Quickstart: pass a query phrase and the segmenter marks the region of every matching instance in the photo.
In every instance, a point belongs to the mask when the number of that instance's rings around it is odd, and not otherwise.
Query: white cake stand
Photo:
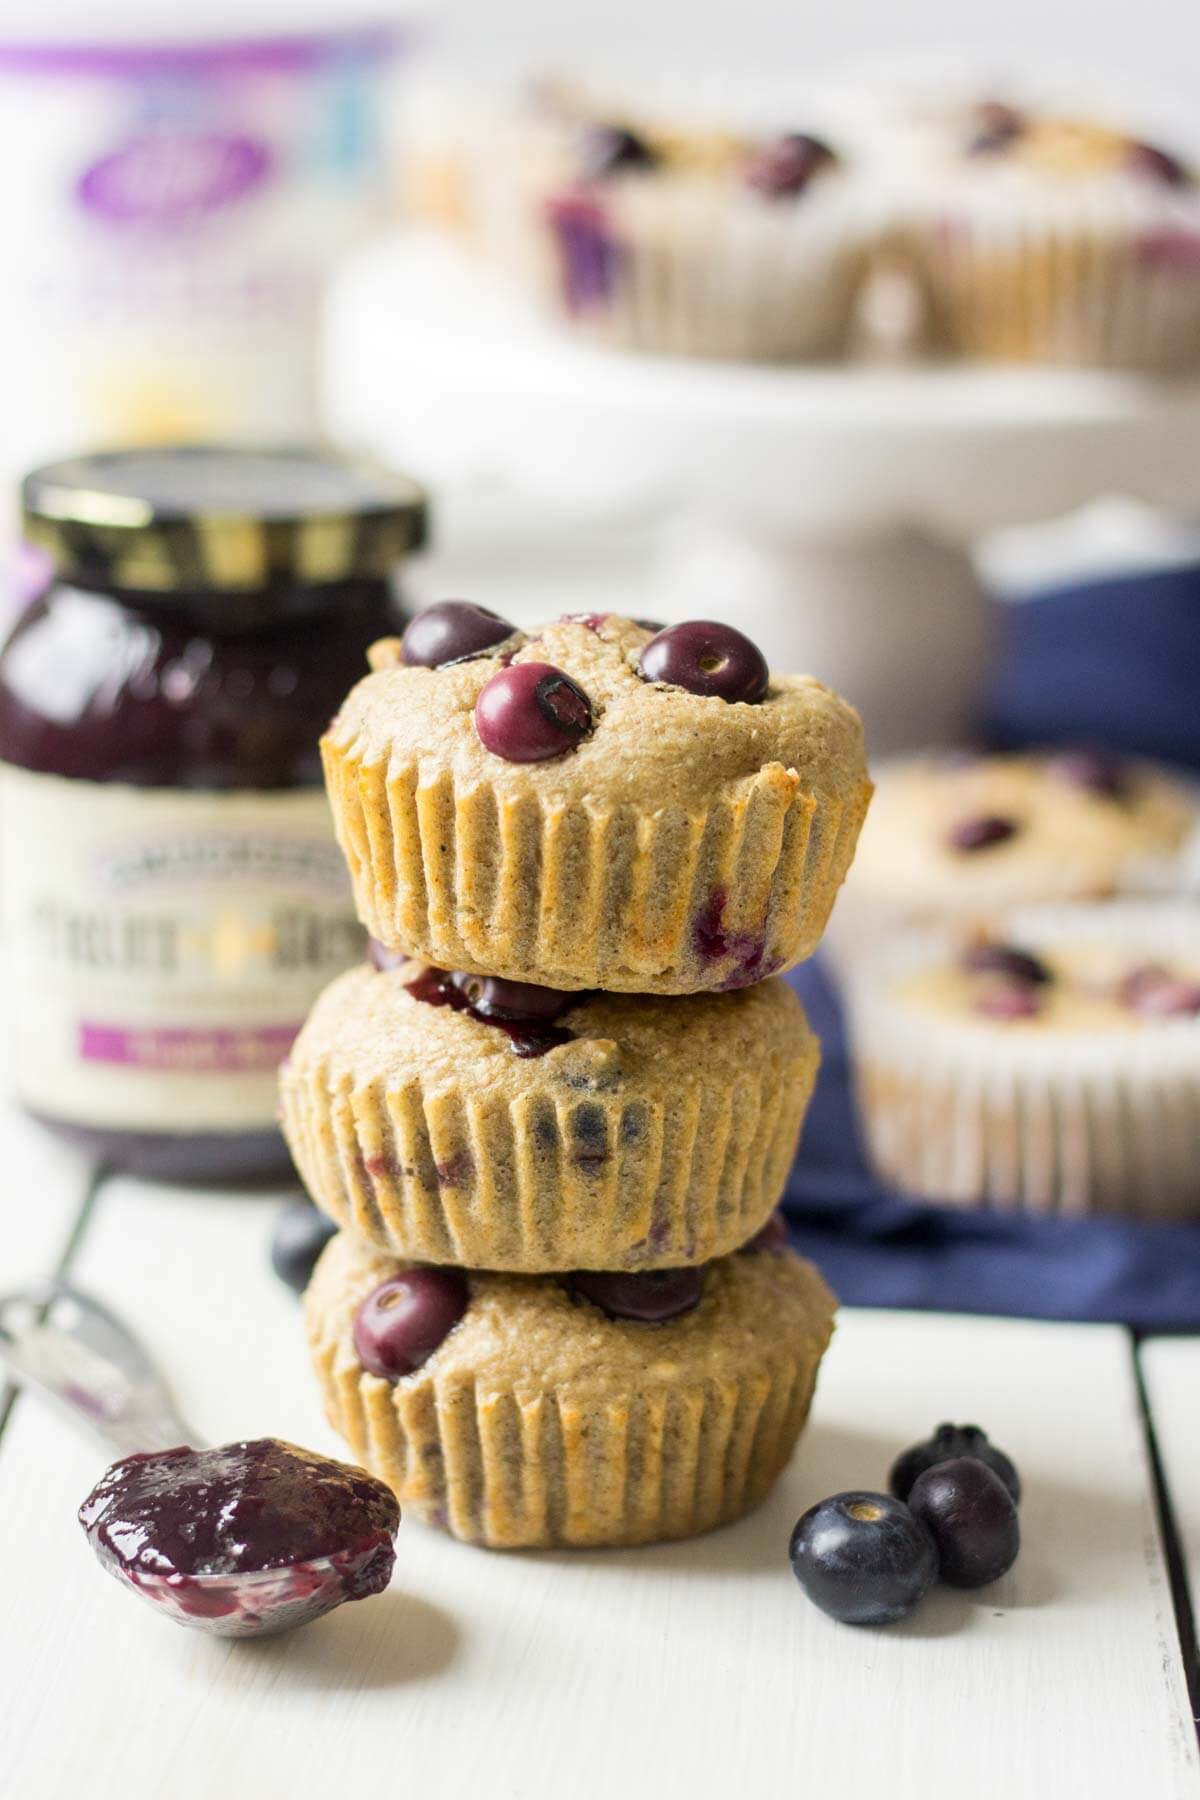
[[[664,618],[723,615],[757,638],[775,666],[815,671],[861,706],[877,751],[954,737],[970,716],[985,662],[992,614],[974,573],[969,547],[982,531],[1056,517],[1100,496],[1120,494],[1181,511],[1200,510],[1200,383],[1170,384],[1096,372],[960,367],[771,368],[635,356],[594,349],[555,332],[487,275],[439,245],[399,238],[375,244],[346,267],[330,296],[324,344],[323,385],[326,420],[333,437],[399,463],[431,482],[450,517],[485,498],[525,509],[552,528],[657,525],[660,556],[636,607]]]

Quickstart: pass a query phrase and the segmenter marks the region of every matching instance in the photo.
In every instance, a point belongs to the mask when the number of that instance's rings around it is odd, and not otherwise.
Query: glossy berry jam
[[[768,665],[756,645],[733,627],[714,621],[688,621],[662,630],[644,647],[639,661],[644,679],[682,688],[694,694],[736,702],[757,703],[765,696],[769,681]]]
[[[643,137],[629,128],[610,124],[597,124],[586,130],[581,137],[579,151],[581,178],[586,181],[603,181],[616,175],[650,170],[657,166],[659,157]]]
[[[909,1491],[908,1506],[914,1517],[931,1533],[937,1548],[941,1579],[951,1585],[964,1588],[980,1587],[1000,1578],[1014,1564],[1020,1548],[1020,1532],[1016,1503],[1001,1477],[986,1463],[973,1456],[961,1456],[935,1465],[918,1476]]]
[[[775,199],[793,198],[802,194],[816,175],[833,164],[836,159],[830,147],[820,139],[804,133],[787,134],[764,148],[751,160],[746,177],[748,184],[763,195]]]
[[[1053,978],[1045,963],[1031,953],[1008,944],[989,942],[970,946],[962,955],[961,962],[963,969],[969,973],[1001,976],[1012,982],[1039,985],[1049,983]]]
[[[520,763],[546,760],[563,755],[584,740],[594,728],[593,710],[588,696],[566,673],[550,664],[526,661],[499,671],[483,688],[475,705],[475,726],[484,748],[508,761]]]
[[[534,1058],[572,1040],[573,1032],[555,1022],[559,1015],[584,997],[522,983],[426,968],[405,985],[407,993],[422,1003],[468,1013],[478,1021],[498,1029],[509,1038],[516,1056]]]
[[[692,1310],[698,1305],[703,1293],[703,1272],[702,1268],[686,1267],[633,1273],[609,1272],[577,1272],[570,1277],[570,1286],[574,1295],[595,1305],[611,1319],[651,1323],[665,1322]]]
[[[947,843],[953,850],[969,854],[984,851],[1009,841],[1017,834],[1019,828],[1015,821],[999,815],[977,815],[958,820],[947,833]]]
[[[325,1246],[338,1228],[308,1200],[300,1200],[283,1206],[276,1217],[270,1244],[270,1257],[273,1270],[279,1279],[295,1293],[302,1294],[308,1285],[316,1262]]]
[[[970,1455],[987,1464],[1004,1484],[1016,1504],[1021,1499],[1021,1483],[1015,1464],[1001,1449],[990,1442],[986,1432],[975,1424],[957,1425],[942,1422],[930,1438],[908,1448],[894,1461],[889,1478],[891,1493],[906,1502],[916,1478],[939,1463]]]
[[[513,636],[516,628],[506,620],[488,609],[468,601],[448,600],[430,605],[417,613],[404,632],[400,656],[405,664],[434,668],[442,667],[483,654]]]
[[[363,1366],[371,1373],[393,1382],[416,1371],[430,1358],[462,1318],[470,1301],[466,1278],[456,1269],[414,1268],[390,1278],[368,1295],[355,1313],[354,1342]]]
[[[110,1467],[80,1508],[79,1519],[97,1556],[110,1571],[183,1622],[233,1636],[257,1635],[306,1622],[341,1602],[378,1593],[388,1585],[394,1564],[393,1538],[400,1522],[399,1506],[388,1488],[361,1470],[271,1438],[200,1450],[185,1447],[128,1457]]]
[[[794,1527],[789,1548],[792,1569],[807,1598],[839,1622],[858,1625],[878,1625],[896,1622],[909,1614],[933,1584],[938,1572],[937,1554],[931,1534],[900,1501],[890,1495],[849,1490],[810,1507]]]

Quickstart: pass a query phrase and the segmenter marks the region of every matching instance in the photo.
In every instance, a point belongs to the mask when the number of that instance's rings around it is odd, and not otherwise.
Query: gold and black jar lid
[[[214,445],[120,450],[78,457],[40,467],[25,478],[22,493],[25,538],[48,551],[60,579],[131,594],[269,595],[282,589],[325,587],[349,581],[386,579],[408,553],[421,547],[427,531],[427,498],[416,482],[379,466],[308,448],[262,449]]]

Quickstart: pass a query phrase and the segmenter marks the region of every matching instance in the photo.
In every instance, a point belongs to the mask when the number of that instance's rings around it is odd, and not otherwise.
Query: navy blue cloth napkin
[[[1200,1223],[1159,1224],[1123,1219],[1047,1219],[928,1206],[883,1188],[867,1168],[857,1130],[841,1016],[833,987],[818,957],[789,976],[824,1044],[822,1070],[784,1202],[796,1248],[819,1264],[847,1304],[924,1308],[1125,1324],[1147,1331],[1200,1331]],[[1200,767],[1200,566],[1052,592],[1012,608],[985,717],[987,738],[1006,745],[1083,741]],[[1197,1145],[1197,1207],[1200,1215],[1200,1149]]]

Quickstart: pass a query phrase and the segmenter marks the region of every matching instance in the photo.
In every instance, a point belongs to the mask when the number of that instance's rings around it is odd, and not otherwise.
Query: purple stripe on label
[[[128,78],[170,74],[198,74],[239,72],[283,72],[306,69],[349,58],[366,61],[393,55],[409,41],[410,33],[400,26],[381,25],[303,35],[232,40],[160,42],[137,44],[0,42],[0,72]]]
[[[132,1027],[85,1021],[79,1027],[79,1056],[87,1062],[162,1072],[204,1073],[268,1072],[275,1069],[292,1045],[300,1024],[240,1028]]]

